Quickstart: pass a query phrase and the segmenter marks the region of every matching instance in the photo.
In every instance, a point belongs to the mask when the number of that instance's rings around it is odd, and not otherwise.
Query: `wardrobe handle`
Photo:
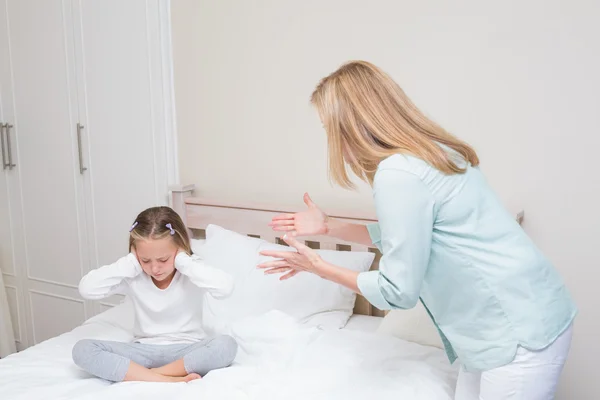
[[[6,163],[5,147],[5,143],[4,134],[5,124],[0,123],[0,138],[1,144],[2,160],[3,168],[4,170],[9,167],[10,163]]]
[[[79,123],[77,123],[77,133],[78,151],[80,174],[83,174],[87,169],[87,168],[83,166],[83,156],[82,149],[81,132],[83,128],[84,130],[84,126]]]
[[[7,123],[5,123],[4,128],[5,126],[6,140],[6,144],[8,152],[8,162],[7,166],[12,170],[16,165],[17,164],[13,164],[12,159],[11,138],[10,133],[11,128],[14,126]]]

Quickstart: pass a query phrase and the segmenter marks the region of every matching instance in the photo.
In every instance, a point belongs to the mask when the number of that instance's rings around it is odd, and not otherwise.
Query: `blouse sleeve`
[[[373,243],[383,252],[378,271],[362,272],[358,277],[358,288],[366,299],[377,308],[383,310],[398,308],[406,309],[414,307],[418,301],[423,280],[429,263],[435,207],[435,201],[428,187],[416,175],[402,170],[387,169],[378,171],[374,184],[374,196],[379,224],[368,227]]]

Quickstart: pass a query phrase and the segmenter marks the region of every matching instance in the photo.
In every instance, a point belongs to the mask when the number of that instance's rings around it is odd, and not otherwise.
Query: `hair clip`
[[[129,232],[133,231],[138,224],[137,220],[135,223],[134,221],[134,223],[129,230]]]
[[[167,223],[169,224],[166,224],[166,227],[170,230],[170,234],[173,235],[175,234],[175,230],[172,227],[171,223]]]

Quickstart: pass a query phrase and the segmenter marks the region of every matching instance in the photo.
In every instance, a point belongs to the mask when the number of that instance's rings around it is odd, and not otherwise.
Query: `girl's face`
[[[168,284],[174,275],[175,270],[174,261],[179,249],[170,237],[165,238],[156,240],[151,239],[143,240],[137,240],[135,244],[135,252],[139,262],[144,272],[152,278],[156,282],[164,282]]]

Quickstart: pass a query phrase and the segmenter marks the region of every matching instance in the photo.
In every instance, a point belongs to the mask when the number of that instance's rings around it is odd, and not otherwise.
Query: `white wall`
[[[369,190],[362,184],[359,194],[330,187],[326,174],[326,138],[316,114],[309,105],[309,97],[318,80],[348,59],[368,59],[392,74],[421,108],[448,129],[475,146],[491,184],[510,208],[524,207],[526,214],[525,228],[561,271],[580,308],[571,355],[560,386],[561,399],[597,399],[600,388],[596,366],[600,355],[600,325],[596,289],[600,276],[600,264],[596,250],[600,243],[600,183],[597,151],[600,147],[600,51],[599,2],[590,1],[496,1],[388,0],[218,1],[172,0],[172,8],[181,182],[197,184],[202,195],[232,201],[256,198],[262,203],[298,206],[304,191],[309,191],[316,202],[328,208],[373,210]]]

